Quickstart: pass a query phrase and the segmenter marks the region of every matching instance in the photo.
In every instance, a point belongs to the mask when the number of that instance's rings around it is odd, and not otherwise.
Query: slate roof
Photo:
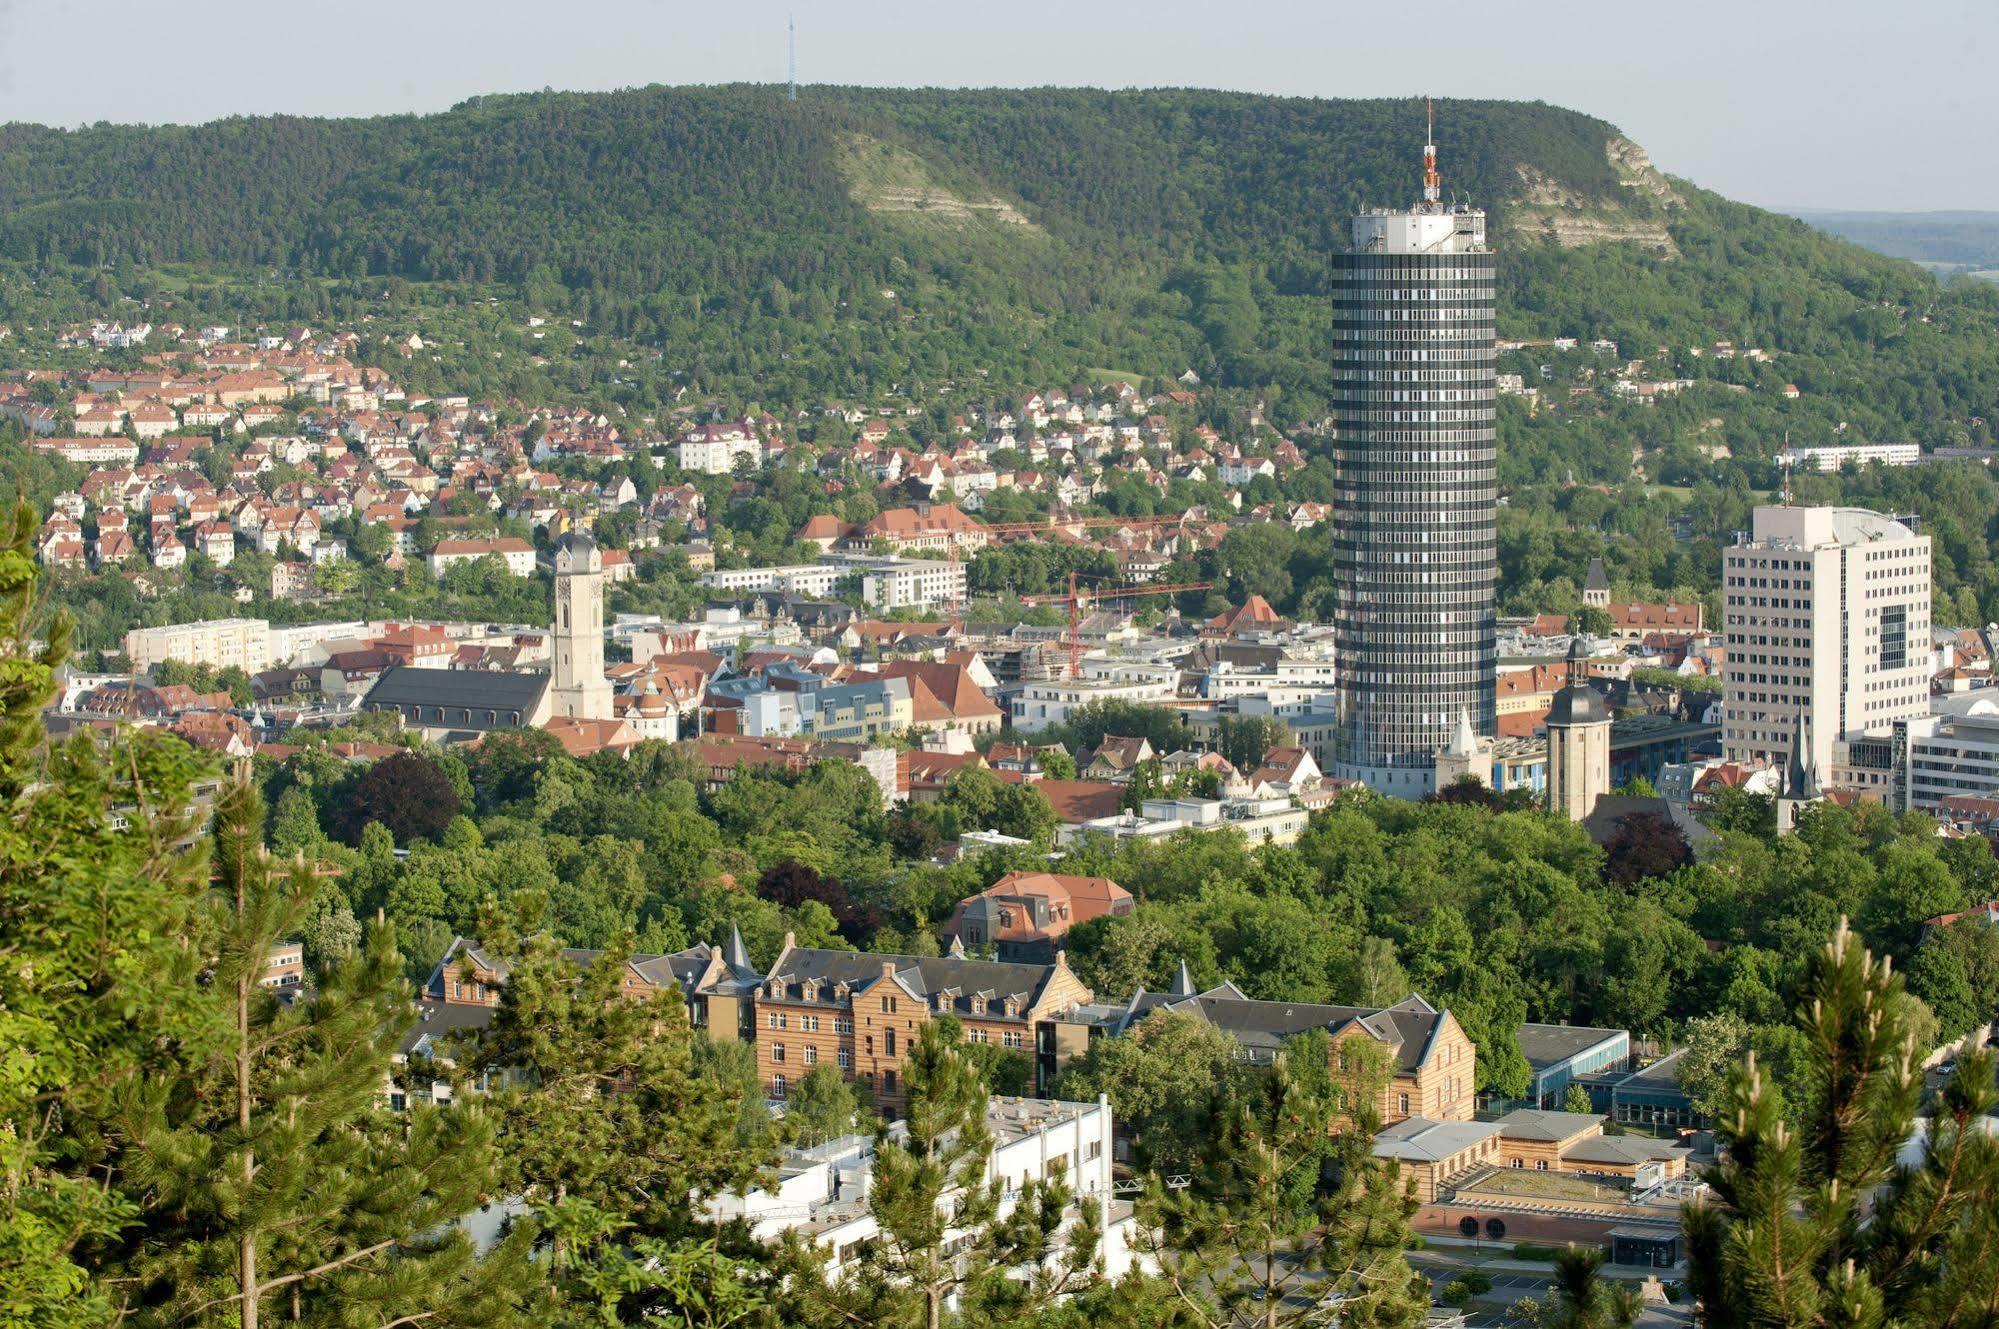
[[[1374,1037],[1395,1048],[1398,1070],[1414,1070],[1425,1062],[1445,1016],[1415,995],[1394,1006],[1380,1009],[1248,999],[1231,985],[1189,997],[1166,993],[1137,993],[1128,1007],[1122,1023],[1126,1025],[1159,1009],[1191,1012],[1234,1037],[1254,1060],[1266,1060],[1289,1038],[1318,1028],[1334,1034],[1356,1022]]]
[[[412,706],[442,708],[447,716],[438,722],[420,718],[419,724],[445,724],[469,730],[509,727],[517,723],[507,718],[514,710],[527,714],[536,709],[551,681],[547,673],[508,673],[493,671],[462,671],[397,665],[386,668],[364,698],[364,708],[390,707],[400,709]],[[484,718],[489,710],[502,717],[489,724]]]
[[[933,997],[944,997],[955,1011],[987,1018],[1003,1015],[986,1004],[1015,997],[1021,1016],[1030,1011],[1057,971],[1058,966],[971,960],[951,956],[923,957],[793,947],[782,954],[763,982],[784,984],[785,1000],[804,1000],[800,985],[809,980],[828,988],[844,982],[857,997],[883,981],[893,981],[904,993],[931,1006]],[[833,1001],[829,989],[820,1000]]]

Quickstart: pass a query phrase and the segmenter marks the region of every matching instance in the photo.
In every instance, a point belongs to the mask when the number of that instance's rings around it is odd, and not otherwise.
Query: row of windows
[[[455,723],[468,726],[481,723],[490,726],[522,724],[522,712],[471,708],[409,705],[400,707],[381,704],[372,708],[378,711],[392,709],[396,710],[411,722],[440,724]],[[474,717],[483,715],[483,721]],[[423,714],[429,712],[428,718]]]
[[[1495,446],[1495,435],[1490,429],[1455,429],[1439,426],[1430,428],[1404,429],[1366,428],[1358,438],[1345,434],[1335,443],[1334,454],[1336,466],[1345,458],[1367,456],[1366,449],[1386,443],[1421,444],[1460,443],[1482,445],[1489,448]]]
[[[1356,402],[1426,403],[1431,402],[1479,401],[1491,403],[1494,393],[1489,387],[1423,389],[1419,388],[1358,389],[1349,387],[1338,393],[1341,404]]]
[[[1496,355],[1491,349],[1494,324],[1485,318],[1456,320],[1445,322],[1430,321],[1401,323],[1396,326],[1387,326],[1383,321],[1373,320],[1348,322],[1336,316],[1343,311],[1337,311],[1330,339],[1336,345],[1335,356],[1343,353],[1337,348],[1339,343],[1357,343],[1355,350],[1347,353],[1362,353],[1368,345],[1404,343],[1448,343],[1454,348],[1481,351],[1489,357]]]

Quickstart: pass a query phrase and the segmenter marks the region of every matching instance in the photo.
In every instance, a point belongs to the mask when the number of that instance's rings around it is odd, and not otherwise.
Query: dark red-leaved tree
[[[1693,861],[1693,855],[1685,834],[1666,816],[1650,812],[1635,812],[1621,817],[1606,850],[1607,857],[1605,874],[1608,881],[1622,886],[1650,878],[1664,877]]]
[[[792,910],[809,901],[819,901],[830,909],[843,936],[857,943],[873,935],[883,924],[879,909],[852,900],[841,880],[821,873],[811,866],[792,859],[786,859],[768,869],[758,881],[757,895]]]
[[[435,839],[463,809],[459,794],[445,773],[434,763],[419,753],[404,751],[378,761],[357,780],[343,817],[343,834],[349,843],[358,844],[365,825],[378,821],[391,831],[400,846],[417,839]]]

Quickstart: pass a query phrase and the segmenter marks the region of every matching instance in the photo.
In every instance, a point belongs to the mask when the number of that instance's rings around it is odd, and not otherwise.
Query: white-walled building
[[[441,575],[452,565],[463,562],[474,562],[489,556],[501,557],[511,575],[519,577],[531,576],[535,571],[536,557],[533,545],[520,537],[498,537],[486,539],[455,539],[438,541],[427,559],[432,575]]]
[[[1814,769],[1833,770],[1834,741],[1858,732],[1879,731],[1928,712],[1932,541],[1893,517],[1855,508],[1758,507],[1750,542],[1727,549],[1724,560],[1725,702],[1723,744],[1727,758],[1782,766],[1788,757],[1795,718],[1801,708],[1807,711]]]
[[[832,597],[843,582],[857,581],[862,599],[869,607],[884,611],[900,609],[927,610],[964,602],[967,585],[964,563],[932,559],[830,553],[813,564],[716,570],[701,574],[700,583],[713,589],[741,593],[779,591],[811,600]]]
[[[844,564],[815,563],[811,564],[713,570],[700,575],[700,584],[713,589],[738,593],[777,591],[805,598],[818,599],[829,597],[841,579],[855,577],[856,568]]]
[[[885,611],[908,609],[924,611],[963,603],[966,597],[967,575],[964,563],[944,560],[895,558],[881,561],[861,574],[861,594],[864,603],[874,609]]]
[[[1939,712],[1901,722],[1894,727],[1893,793],[1889,801],[1896,809],[1934,811],[1944,798],[1955,796],[1999,797],[1999,695],[1979,695],[1974,693],[1939,700]]]
[[[1286,797],[1229,799],[1168,798],[1144,800],[1137,813],[1126,812],[1062,828],[1062,843],[1073,843],[1094,834],[1116,839],[1161,840],[1186,830],[1212,832],[1231,829],[1242,832],[1252,846],[1267,843],[1286,845],[1295,843],[1307,828],[1309,813]]]
[[[1177,674],[1168,678],[1156,675],[1092,677],[1026,683],[1011,702],[1011,726],[1020,732],[1031,733],[1068,722],[1072,713],[1095,700],[1117,700],[1156,705],[1171,705],[1177,691]]]
[[[676,455],[679,466],[684,470],[713,474],[731,474],[738,458],[746,458],[753,467],[762,465],[765,449],[751,431],[739,424],[716,424],[699,427],[678,441]]]
[[[1105,1276],[1115,1279],[1132,1267],[1130,1206],[1114,1203],[1112,1170],[1113,1114],[1108,1102],[1080,1103],[994,1096],[987,1105],[986,1124],[994,1143],[985,1176],[1003,1182],[1002,1217],[1016,1205],[1026,1183],[1061,1178],[1074,1194],[1074,1205],[1095,1208],[1103,1234],[1100,1252]],[[788,1154],[781,1165],[777,1187],[743,1196],[719,1195],[708,1202],[708,1216],[718,1221],[744,1218],[757,1240],[776,1241],[795,1230],[832,1255],[825,1271],[830,1280],[843,1277],[862,1261],[880,1230],[869,1207],[876,1139],[871,1135],[854,1135]],[[892,1137],[907,1129],[901,1122],[890,1127]]]
[[[232,618],[130,630],[124,637],[124,653],[129,657],[135,670],[143,671],[170,659],[190,664],[207,664],[217,669],[239,667],[252,674],[268,669],[271,659],[269,622],[262,619]]]
[[[1912,466],[1920,461],[1920,446],[1915,442],[1893,443],[1873,443],[1859,442],[1810,446],[1800,445],[1788,447],[1779,454],[1779,462],[1788,466],[1814,469],[1820,472],[1837,472],[1850,460],[1861,466],[1876,463],[1886,466]]]

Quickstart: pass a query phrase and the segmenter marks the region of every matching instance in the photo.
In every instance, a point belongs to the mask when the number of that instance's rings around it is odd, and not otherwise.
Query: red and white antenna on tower
[[[1426,97],[1426,142],[1424,154],[1424,198],[1426,205],[1439,205],[1441,194],[1441,184],[1436,162],[1437,154],[1434,139],[1434,104],[1432,99]]]

